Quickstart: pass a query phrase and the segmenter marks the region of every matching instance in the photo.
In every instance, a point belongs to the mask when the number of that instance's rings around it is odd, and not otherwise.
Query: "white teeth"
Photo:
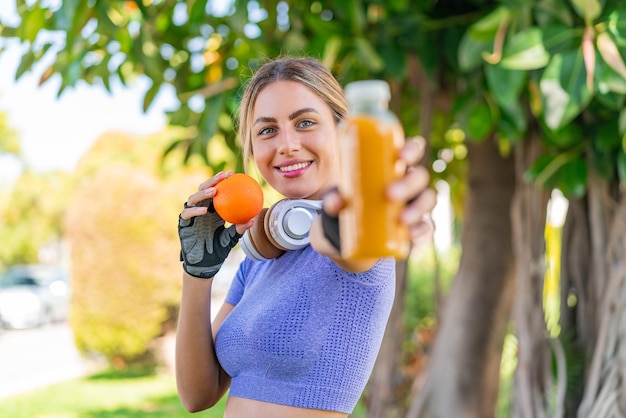
[[[286,172],[298,170],[302,169],[308,166],[310,164],[308,163],[299,163],[291,165],[282,167],[279,168],[281,172]]]

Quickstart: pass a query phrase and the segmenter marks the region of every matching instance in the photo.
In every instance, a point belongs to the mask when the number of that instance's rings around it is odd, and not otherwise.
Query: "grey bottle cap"
[[[348,83],[345,87],[346,100],[350,103],[365,101],[375,101],[379,102],[381,101],[388,102],[390,99],[390,89],[388,83],[382,80],[365,80]]]

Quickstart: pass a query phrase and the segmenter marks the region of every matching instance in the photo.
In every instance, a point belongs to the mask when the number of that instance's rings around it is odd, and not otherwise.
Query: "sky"
[[[57,98],[60,77],[53,78],[43,85],[38,87],[38,80],[45,66],[41,64],[15,82],[15,72],[24,47],[16,42],[2,45],[6,48],[0,54],[0,111],[7,114],[10,127],[18,133],[26,165],[32,170],[42,172],[57,170],[72,171],[80,158],[100,135],[108,131],[122,131],[136,134],[145,135],[160,131],[167,125],[165,111],[174,105],[174,94],[168,91],[160,93],[147,113],[142,110],[143,95],[150,85],[146,78],[139,78],[133,85],[126,87],[119,84],[113,84],[112,94],[100,86],[92,86],[80,81],[75,88],[68,88]],[[13,157],[0,156],[0,186],[11,185],[22,169],[21,163]],[[16,19],[16,15],[13,2],[3,1],[0,5],[0,17]]]

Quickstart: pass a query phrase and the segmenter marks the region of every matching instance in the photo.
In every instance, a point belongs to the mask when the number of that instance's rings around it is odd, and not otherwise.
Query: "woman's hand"
[[[436,203],[436,192],[429,187],[430,175],[425,167],[416,165],[423,159],[426,148],[425,140],[420,137],[408,138],[401,152],[400,158],[405,161],[409,169],[404,177],[390,185],[387,189],[387,194],[390,200],[407,204],[401,215],[401,221],[409,230],[413,243],[418,244],[431,239],[434,231],[434,225],[430,215]]]
[[[232,249],[237,243],[244,231],[252,226],[252,220],[244,224],[238,225],[232,225],[226,228],[224,220],[216,213],[212,203],[212,199],[216,193],[215,185],[231,175],[232,171],[224,173],[219,173],[199,186],[198,191],[189,197],[179,217],[178,229],[181,246],[181,258],[185,272],[195,277],[204,278],[210,278],[215,275]]]
[[[399,156],[409,168],[403,178],[389,185],[387,189],[387,196],[391,201],[400,202],[406,206],[402,212],[400,220],[408,229],[413,243],[418,244],[431,240],[434,229],[434,225],[430,217],[430,213],[436,204],[436,192],[429,186],[430,176],[428,170],[424,167],[417,165],[424,155],[426,147],[423,138],[408,138]],[[336,219],[345,202],[337,189],[331,189],[324,197],[323,207],[325,214],[318,218],[326,217],[324,227],[321,219],[316,221],[311,231],[311,243],[317,251],[335,260],[341,260],[340,251],[333,243],[338,235]]]
[[[216,194],[216,190],[215,185],[233,174],[233,171],[230,170],[225,172],[219,172],[213,177],[200,184],[196,193],[189,196],[184,209],[181,213],[181,218],[187,220],[197,216],[205,215],[208,211],[210,206],[211,200]],[[252,220],[244,224],[235,225],[237,233],[242,234],[253,225],[253,221]]]

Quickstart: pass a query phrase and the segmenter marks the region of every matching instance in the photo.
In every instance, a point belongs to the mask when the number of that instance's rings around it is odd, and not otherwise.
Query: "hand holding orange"
[[[246,223],[257,215],[261,210],[263,206],[263,192],[258,182],[250,176],[242,173],[236,173],[216,184],[216,194],[213,198],[213,204],[216,211],[222,219],[233,224],[242,224]]]

